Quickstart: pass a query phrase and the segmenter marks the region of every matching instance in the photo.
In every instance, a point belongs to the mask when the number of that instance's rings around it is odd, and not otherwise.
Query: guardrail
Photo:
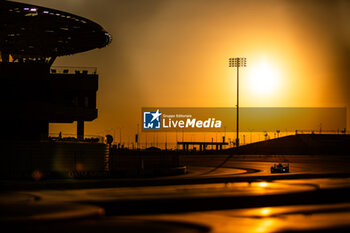
[[[61,133],[62,134],[56,133],[49,133],[49,139],[51,140],[58,141],[73,142],[78,141],[76,135],[77,134],[73,134]],[[84,142],[91,142],[100,143],[104,143],[104,137],[99,135],[84,135]]]
[[[60,66],[55,66],[50,68],[50,74],[72,74],[89,75],[96,75],[97,73],[97,68],[95,67],[78,67]]]

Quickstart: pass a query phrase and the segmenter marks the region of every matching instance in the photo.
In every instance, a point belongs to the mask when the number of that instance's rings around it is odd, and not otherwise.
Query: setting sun
[[[249,75],[249,79],[251,91],[255,94],[260,95],[271,95],[275,92],[279,85],[280,77],[280,75],[277,68],[272,66],[267,60],[263,60],[258,63],[256,67],[252,68],[252,69]]]

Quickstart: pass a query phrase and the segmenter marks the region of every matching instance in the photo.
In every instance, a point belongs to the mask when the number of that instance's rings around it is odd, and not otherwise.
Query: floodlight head
[[[235,58],[229,58],[229,67],[246,67],[246,58],[242,57],[239,57]]]

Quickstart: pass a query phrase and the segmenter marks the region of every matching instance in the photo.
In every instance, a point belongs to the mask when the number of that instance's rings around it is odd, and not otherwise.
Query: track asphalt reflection
[[[98,231],[111,232],[114,227],[120,232],[156,232],[290,232],[297,231],[308,232],[317,231],[333,232],[339,230],[349,231],[350,215],[350,175],[347,166],[348,162],[334,161],[327,158],[284,156],[278,160],[271,156],[270,161],[258,161],[231,159],[221,166],[224,156],[212,159],[210,156],[201,158],[186,158],[190,170],[188,174],[179,176],[137,179],[123,179],[67,181],[44,181],[34,188],[27,189],[28,183],[15,191],[10,191],[0,196],[1,220],[4,225],[17,222],[16,229],[20,231],[28,227],[37,232],[46,232],[48,226],[55,226],[53,232],[94,232]],[[274,162],[286,161],[290,163],[291,172],[287,174],[270,174],[269,169]]]

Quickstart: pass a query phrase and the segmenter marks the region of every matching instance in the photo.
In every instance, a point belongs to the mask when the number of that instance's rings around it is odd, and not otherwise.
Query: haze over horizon
[[[141,107],[234,107],[236,103],[236,70],[228,67],[228,57],[247,57],[247,67],[241,69],[240,102],[241,107],[350,107],[349,79],[350,35],[350,1],[318,1],[314,0],[300,1],[285,0],[277,1],[261,1],[253,0],[243,1],[227,0],[218,2],[207,0],[181,0],[177,1],[107,0],[100,1],[62,0],[22,0],[22,2],[53,8],[79,15],[97,22],[113,35],[112,44],[105,48],[75,55],[57,58],[53,66],[96,66],[100,77],[97,98],[98,117],[95,121],[86,123],[86,135],[105,135],[108,130],[122,128],[129,130],[131,134],[136,132],[136,127],[140,122]],[[73,125],[56,125],[51,125],[50,132],[76,132]]]

